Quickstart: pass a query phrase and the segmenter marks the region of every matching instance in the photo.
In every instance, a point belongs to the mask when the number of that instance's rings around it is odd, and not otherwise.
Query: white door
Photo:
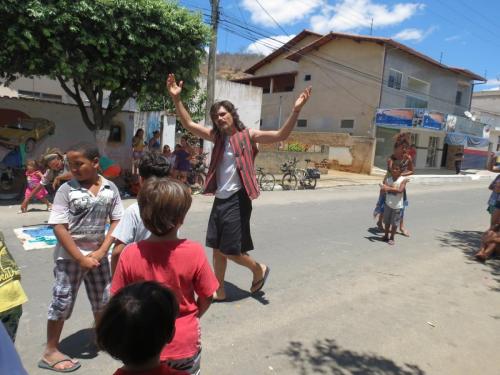
[[[426,167],[436,167],[437,152],[439,141],[439,137],[431,137],[433,136],[429,137],[429,142],[427,154]]]

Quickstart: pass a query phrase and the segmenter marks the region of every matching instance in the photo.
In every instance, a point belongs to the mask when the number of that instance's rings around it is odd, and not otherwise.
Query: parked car
[[[25,149],[26,153],[30,153],[34,151],[37,142],[49,135],[55,134],[55,124],[51,121],[41,118],[22,118],[13,123],[0,127],[0,143],[8,147],[14,147],[25,143]]]

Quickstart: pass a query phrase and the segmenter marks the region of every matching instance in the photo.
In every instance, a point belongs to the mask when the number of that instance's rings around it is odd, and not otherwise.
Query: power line
[[[498,27],[498,20],[496,21],[493,20],[487,16],[479,12],[479,11],[462,0],[458,0],[462,5],[478,15],[482,18],[490,22],[492,26]]]
[[[255,35],[266,38],[274,42],[282,47],[286,44],[268,35],[263,33],[252,27],[247,24],[244,26],[235,22],[229,21],[230,17],[224,13],[225,19],[221,19],[221,23],[226,24],[222,27],[227,31],[243,38],[257,43],[274,50],[276,46],[263,41]],[[331,76],[325,71],[325,69],[339,73],[339,69],[345,71],[351,74],[357,74],[365,78],[373,81],[384,86],[389,82],[380,77],[343,64],[330,58],[325,58],[318,51],[317,54],[311,53],[307,55],[301,54],[302,57],[318,65],[317,61],[322,60],[337,66],[338,67],[324,67],[318,66],[323,73],[333,80]],[[427,99],[434,99],[448,105],[454,107],[457,103],[439,97],[413,90],[407,87],[402,86],[400,90],[393,90],[392,94],[406,98],[406,95],[400,91],[418,95]],[[227,26],[227,24],[232,25],[244,30],[244,34],[232,28]],[[298,52],[299,49],[293,47],[285,49],[289,52]],[[352,80],[359,83],[364,83],[352,77],[348,77]],[[366,105],[373,107],[365,102],[362,102]],[[356,97],[359,101],[363,100]],[[348,90],[344,87],[347,92]]]
[[[287,36],[288,34],[288,33],[276,20],[261,4],[259,1],[260,0],[255,0],[256,2],[260,7],[274,22]]]
[[[482,23],[479,23],[472,19],[466,14],[465,14],[454,7],[450,4],[446,4],[448,10],[449,8],[464,19],[470,22],[472,25],[477,26],[481,28],[491,34],[496,38],[498,36],[498,32],[497,31],[493,31],[488,27]],[[453,3],[456,1],[454,0],[451,2]]]
[[[316,54],[310,53],[307,55],[301,55],[303,58],[315,61],[314,58],[322,60],[337,66],[338,69],[342,69],[352,74],[358,74],[366,78],[374,81],[384,86],[388,84],[388,80],[384,80],[383,77],[376,76],[339,63],[329,58],[326,58],[320,55],[317,51]],[[449,105],[453,107],[456,106],[456,102],[432,95],[428,94],[424,94],[418,91],[402,86],[400,90],[398,91],[394,90],[393,94],[401,97],[405,97],[407,96],[399,91],[405,91],[409,93],[418,95],[427,99],[433,99]],[[261,42],[258,38],[242,34],[239,35],[254,42]],[[269,39],[284,46],[286,44],[278,40],[268,36]],[[285,48],[290,52],[297,52],[300,50],[292,48]],[[235,32],[234,29],[226,28],[230,32]],[[264,46],[270,47],[270,45],[263,43]],[[263,34],[257,32],[255,33],[262,36]],[[227,23],[229,21],[225,20],[223,21]],[[356,81],[354,78],[350,77],[352,79]],[[235,24],[230,22],[228,23]]]

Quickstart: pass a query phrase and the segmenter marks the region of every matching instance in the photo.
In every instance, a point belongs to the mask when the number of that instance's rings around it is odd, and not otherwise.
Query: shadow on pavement
[[[265,297],[265,293],[263,291],[253,294],[248,291],[240,289],[239,287],[227,281],[224,281],[224,286],[226,293],[226,299],[224,303],[230,302],[234,302],[242,300],[248,298],[252,298],[264,305],[268,305],[269,303],[268,299]]]
[[[441,244],[442,247],[459,248],[467,257],[471,263],[477,263],[474,259],[474,254],[478,251],[481,244],[481,238],[484,232],[478,231],[466,231],[453,230],[448,232],[444,232],[436,238]],[[485,265],[496,281],[500,284],[500,257],[497,255],[487,261]],[[492,290],[500,291],[500,285]]]
[[[99,351],[97,346],[95,342],[95,338],[94,329],[88,328],[76,332],[65,338],[61,341],[59,346],[61,351],[71,357],[81,359],[91,359],[97,357]]]
[[[371,227],[366,230],[372,235],[370,236],[365,236],[364,238],[371,242],[385,242],[382,238],[384,233],[381,231],[376,227]]]
[[[315,341],[311,348],[307,348],[300,342],[291,342],[285,352],[281,353],[289,357],[295,367],[301,375],[316,373],[323,374],[343,375],[345,374],[368,375],[376,375],[380,374],[389,375],[423,375],[426,373],[416,365],[409,364],[405,364],[401,366],[389,359],[372,353],[362,353],[349,350],[340,347],[334,339],[324,339]]]

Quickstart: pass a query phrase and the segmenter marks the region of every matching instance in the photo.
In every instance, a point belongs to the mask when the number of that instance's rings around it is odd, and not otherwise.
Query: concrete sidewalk
[[[488,182],[493,180],[498,174],[485,170],[464,170],[461,174],[457,175],[452,171],[441,169],[433,171],[431,175],[428,170],[416,170],[416,173],[410,177],[411,184],[432,184],[455,183],[463,183],[483,181]],[[317,188],[328,188],[340,186],[378,185],[383,179],[386,171],[379,169],[374,169],[371,175],[366,175],[340,171],[334,170],[329,170],[327,174],[322,174],[320,179],[317,182]],[[276,176],[276,185],[275,189],[281,189],[280,183],[282,176]]]

